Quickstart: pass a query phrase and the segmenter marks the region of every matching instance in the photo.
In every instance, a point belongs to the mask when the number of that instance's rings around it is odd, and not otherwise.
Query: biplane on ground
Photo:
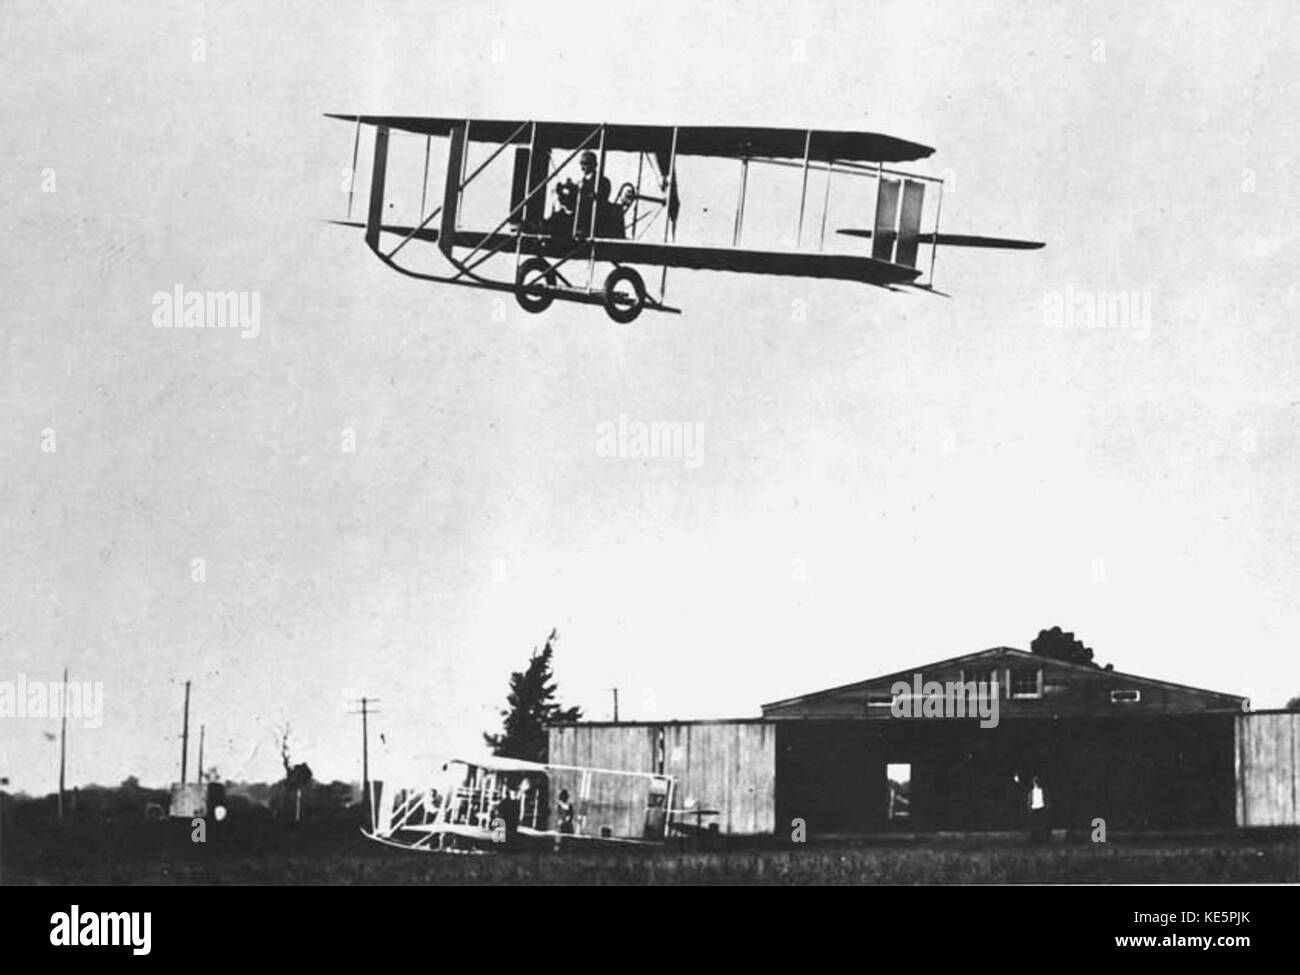
[[[677,268],[856,281],[892,290],[905,287],[934,291],[933,274],[938,245],[1027,249],[1044,246],[1040,242],[940,233],[943,179],[895,168],[932,155],[932,148],[890,136],[866,132],[779,128],[665,126],[330,114],[355,125],[346,219],[330,222],[364,230],[366,245],[384,262],[401,273],[426,281],[510,292],[527,312],[543,312],[556,300],[601,304],[616,322],[631,322],[644,310],[680,312],[666,303],[667,270]],[[737,161],[739,188],[728,239],[688,243],[677,240],[677,220],[683,209],[678,162],[689,157]],[[784,168],[798,174],[798,206],[792,234],[764,247],[747,240],[746,221],[751,182],[760,168]],[[423,136],[424,160],[418,217],[407,223],[387,222],[386,203],[391,132]],[[464,218],[467,190],[482,182],[509,148],[514,148],[508,202],[481,226],[470,228]],[[855,213],[871,219],[871,227],[837,229],[839,250],[826,248],[833,179],[857,183]],[[375,132],[366,221],[352,221],[353,193],[363,125]],[[448,140],[442,201],[426,213],[431,146],[434,137]],[[433,243],[452,268],[443,274],[416,270],[402,251],[413,241]],[[638,267],[658,270],[658,288],[651,290]],[[475,144],[490,151],[470,169]],[[570,177],[585,168],[579,183]]]
[[[443,765],[440,781],[406,788],[376,784],[370,800],[373,821],[363,835],[382,844],[418,852],[483,852],[522,847],[559,848],[563,845],[596,844],[647,846],[661,845],[671,832],[675,778],[656,773],[545,764],[498,757],[468,760],[459,758]],[[570,830],[560,821],[559,800],[562,789],[568,792],[571,809]]]

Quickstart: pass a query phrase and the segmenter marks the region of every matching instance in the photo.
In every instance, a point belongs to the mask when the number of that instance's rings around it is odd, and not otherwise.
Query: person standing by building
[[[558,795],[557,806],[557,829],[559,834],[574,834],[574,808],[567,789],[561,789]],[[563,836],[556,837],[555,847],[557,851],[561,848]]]
[[[513,847],[516,843],[519,821],[519,796],[517,790],[503,779],[499,784],[499,790],[493,790],[490,801],[489,826],[494,842],[498,842],[507,847]]]
[[[1036,843],[1046,843],[1049,834],[1048,813],[1046,794],[1038,776],[1034,776],[1028,793],[1031,840]]]

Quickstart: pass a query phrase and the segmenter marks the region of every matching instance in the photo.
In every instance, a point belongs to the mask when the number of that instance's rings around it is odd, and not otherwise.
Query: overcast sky
[[[207,724],[206,762],[229,778],[272,778],[278,770],[274,728],[291,721],[293,752],[322,778],[360,778],[360,728],[344,699],[363,692],[383,699],[372,729],[377,760],[462,751],[496,728],[508,677],[555,626],[562,700],[606,719],[616,685],[624,718],[750,717],[766,701],[997,645],[1024,647],[1045,626],[1072,628],[1116,669],[1248,696],[1268,708],[1300,693],[1300,391],[1296,275],[1298,40],[1296,4],[908,3],[429,4],[8,2],[0,10],[6,69],[0,166],[3,367],[0,373],[0,679],[102,681],[104,726],[69,729],[69,782],[176,779],[183,680],[193,679],[192,727]],[[936,275],[951,300],[837,282],[673,272],[668,297],[685,310],[616,327],[599,309],[563,304],[536,318],[486,292],[430,286],[392,274],[365,250],[360,234],[317,222],[342,215],[353,131],[325,111],[659,123],[788,125],[880,131],[937,147],[922,171],[947,177],[944,230],[1041,238],[1043,252],[940,251]],[[175,288],[258,293],[260,332],[155,329],[153,295]],[[620,419],[702,424],[700,461],[600,457],[596,430]],[[0,719],[0,773],[31,792],[56,786],[57,720]],[[1126,293],[1149,303],[1149,328],[1050,328],[1053,297]],[[734,206],[735,184],[682,184],[682,222]]]

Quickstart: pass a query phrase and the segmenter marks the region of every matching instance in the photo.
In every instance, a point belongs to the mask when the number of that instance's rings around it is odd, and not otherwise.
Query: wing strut
[[[674,126],[668,163],[668,178],[667,197],[669,201],[668,208],[671,212],[671,202],[676,190],[676,184],[675,171],[679,128]],[[668,266],[665,259],[661,274],[661,285],[659,298],[661,302],[666,296],[666,279]],[[670,211],[664,225],[664,244],[668,243],[669,224],[675,222]]]

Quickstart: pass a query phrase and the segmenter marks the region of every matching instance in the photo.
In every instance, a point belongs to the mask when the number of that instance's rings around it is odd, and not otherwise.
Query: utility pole
[[[362,715],[363,737],[363,806],[367,822],[371,819],[371,804],[370,787],[368,771],[368,715],[379,713],[369,706],[378,702],[378,698],[362,696],[359,700],[360,706],[360,711],[350,711],[351,714],[358,714]]]
[[[66,767],[66,749],[68,669],[65,664],[61,694],[62,699],[61,716],[60,758],[58,808],[58,818],[62,820],[64,813],[65,777]]]
[[[197,780],[199,784],[202,784],[204,777],[203,753],[204,749],[205,725],[201,723],[200,730],[200,739],[198,757],[198,776]]]
[[[187,680],[185,684],[185,694],[183,718],[182,749],[181,776],[181,786],[185,785],[187,781],[188,730],[189,706],[191,681]]]
[[[611,688],[613,696],[613,723],[619,723],[619,714],[618,695],[619,689],[616,687]]]

